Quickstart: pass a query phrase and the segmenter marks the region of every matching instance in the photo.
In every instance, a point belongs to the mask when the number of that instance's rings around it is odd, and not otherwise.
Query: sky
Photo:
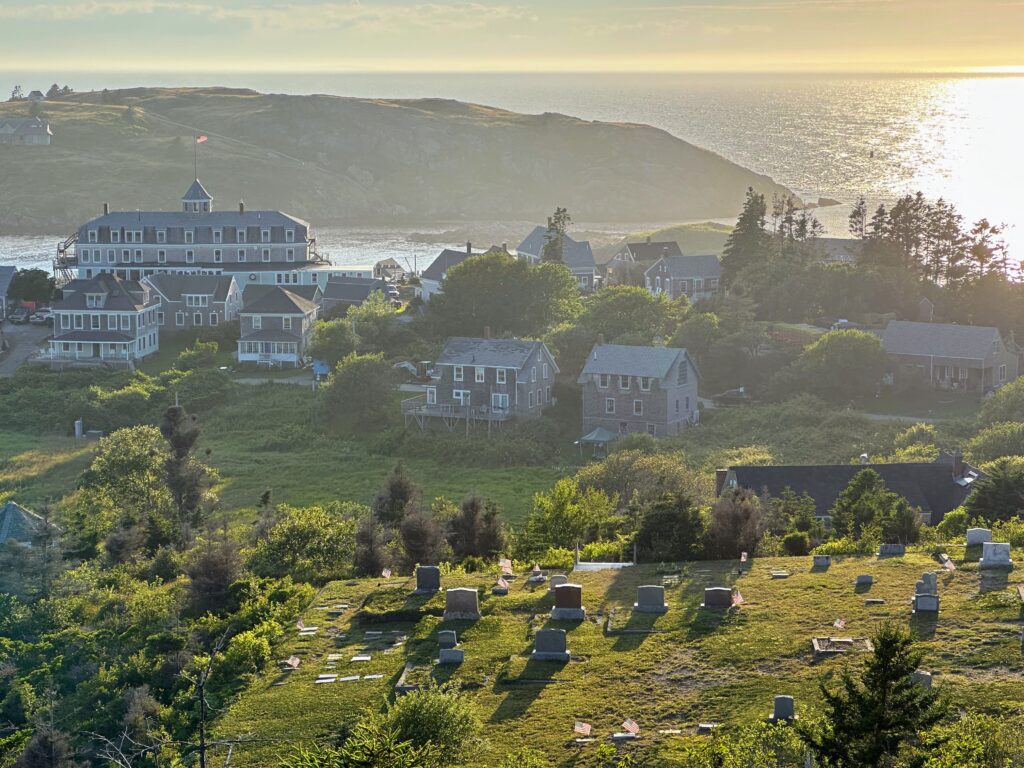
[[[587,0],[341,0],[0,0],[0,70],[243,71],[456,71],[642,71],[848,71],[877,72],[1024,71],[1024,0]]]

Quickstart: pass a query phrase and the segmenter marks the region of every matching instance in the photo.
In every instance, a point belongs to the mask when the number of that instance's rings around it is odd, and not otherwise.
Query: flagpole
[[[198,145],[198,135],[194,135],[193,139],[194,151],[194,179],[198,179],[197,165]]]

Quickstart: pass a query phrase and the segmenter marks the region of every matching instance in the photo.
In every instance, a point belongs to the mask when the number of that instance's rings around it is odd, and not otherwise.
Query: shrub
[[[433,744],[439,749],[437,765],[448,766],[460,763],[474,753],[482,729],[482,725],[471,701],[456,690],[432,686],[426,689],[412,692],[396,700],[389,705],[382,719],[383,728],[394,731],[399,741],[407,741],[417,747]]]
[[[355,546],[355,520],[361,515],[369,513],[366,508],[356,504],[334,502],[324,507],[294,508],[286,506],[279,508],[280,519],[270,529],[265,538],[257,542],[248,559],[248,568],[258,576],[279,578],[287,575],[297,581],[320,583],[349,576]]]
[[[959,507],[946,513],[941,521],[935,526],[934,530],[938,533],[946,540],[958,538],[965,536],[969,523],[967,511],[963,507]]]
[[[993,424],[1003,422],[1019,422],[1024,421],[1024,378],[1019,378],[1002,387],[983,403],[980,414],[980,420],[986,424]]]
[[[807,555],[810,549],[810,540],[808,534],[804,532],[792,532],[785,535],[782,541],[782,546],[787,555],[794,556],[800,556]]]
[[[588,543],[582,548],[580,556],[582,561],[593,562],[624,562],[631,559],[624,553],[628,543],[622,540],[615,541],[601,541]]]
[[[647,562],[661,562],[694,559],[699,553],[704,531],[704,522],[699,510],[685,497],[666,494],[644,512],[636,538],[638,559]]]
[[[832,539],[821,544],[813,549],[810,554],[817,555],[859,555],[870,556],[876,552],[880,539],[862,535],[859,540],[848,536]]]
[[[575,551],[562,548],[549,547],[539,558],[539,564],[545,568],[559,570],[571,570],[575,564]]]
[[[190,371],[198,369],[207,369],[215,366],[218,347],[217,342],[207,342],[197,341],[193,347],[186,348],[179,355],[173,367],[181,371]]]
[[[1024,455],[1024,423],[1018,422],[999,422],[983,429],[973,438],[966,443],[965,452],[973,463],[978,464],[1006,456],[1019,456]]]

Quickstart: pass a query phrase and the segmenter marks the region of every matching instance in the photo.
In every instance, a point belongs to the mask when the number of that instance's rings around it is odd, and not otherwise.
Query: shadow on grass
[[[979,590],[980,594],[1005,591],[1008,586],[1009,569],[987,569],[979,571]]]
[[[867,584],[855,584],[855,589],[854,587],[855,594],[862,595],[860,594],[865,594],[871,591],[873,583]]]
[[[910,628],[916,637],[920,640],[926,641],[934,638],[938,620],[938,613],[930,612],[919,612],[911,615],[909,625]]]
[[[814,574],[821,574],[826,573],[829,569],[831,565],[812,565],[810,572]]]
[[[621,629],[631,634],[616,635],[612,651],[632,651],[638,649],[652,633],[656,622],[663,614],[644,613],[631,610],[630,615],[625,627],[617,628],[612,630]]]
[[[566,666],[567,662],[559,661],[537,661],[529,660],[518,677],[497,679],[492,689],[495,693],[506,691],[505,697],[492,715],[489,722],[496,723],[520,717],[527,711],[551,679]]]

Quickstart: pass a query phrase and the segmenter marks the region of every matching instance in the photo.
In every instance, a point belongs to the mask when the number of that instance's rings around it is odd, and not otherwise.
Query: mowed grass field
[[[38,436],[9,432],[0,429],[0,502],[12,499],[30,507],[58,501],[76,488],[79,476],[89,463],[95,443],[54,436]]]
[[[661,582],[667,567],[642,566],[616,571],[572,573],[569,580],[582,584],[588,619],[582,622],[553,622],[547,617],[553,602],[546,585],[532,589],[521,576],[506,597],[491,596],[492,575],[444,576],[441,587],[470,586],[480,590],[482,617],[478,622],[442,622],[444,592],[429,598],[412,596],[412,579],[364,580],[327,584],[303,616],[306,626],[319,626],[316,637],[297,638],[294,627],[277,650],[280,659],[296,654],[303,664],[287,675],[274,670],[257,677],[217,722],[218,738],[254,737],[235,747],[232,759],[235,766],[270,766],[297,744],[331,740],[359,719],[364,709],[383,707],[408,662],[414,669],[407,679],[458,683],[472,697],[486,725],[486,740],[472,765],[494,765],[498,757],[524,744],[543,750],[557,766],[592,766],[595,746],[573,744],[573,721],[590,722],[600,743],[629,716],[641,725],[641,741],[629,748],[649,749],[653,742],[670,753],[683,747],[699,722],[718,722],[729,728],[769,716],[774,694],[795,695],[798,716],[812,716],[819,702],[818,681],[831,681],[844,665],[858,665],[858,654],[824,660],[814,659],[811,636],[867,636],[885,619],[913,627],[927,654],[924,665],[955,705],[1006,715],[1024,712],[1024,673],[1021,662],[1021,604],[1015,589],[1024,574],[978,574],[975,551],[965,562],[963,548],[949,551],[960,566],[956,573],[940,572],[941,613],[934,619],[910,617],[910,599],[922,571],[940,569],[934,557],[916,552],[899,559],[835,558],[828,570],[812,571],[810,557],[756,559],[740,574],[737,561],[685,563],[679,583],[666,589],[670,611],[661,617],[631,613],[637,585]],[[528,660],[537,628],[566,628],[572,660],[566,664]],[[467,658],[461,667],[435,667],[438,629],[456,629]],[[733,586],[744,595],[743,607],[726,611],[699,610],[704,587]],[[396,629],[408,638],[395,646],[368,634]],[[855,591],[854,580],[860,573],[872,573],[876,582],[867,593]],[[361,680],[317,685],[313,679],[326,672]],[[321,609],[341,603],[350,607],[335,619]],[[789,579],[772,580],[771,569],[789,570]],[[403,611],[405,620],[385,621],[388,611]],[[371,662],[350,662],[360,651],[372,654]],[[885,605],[865,606],[866,597],[885,599]],[[841,632],[831,626],[838,617],[847,621]],[[606,632],[606,620],[613,611],[612,633]],[[614,634],[620,628],[650,633]],[[328,669],[327,654],[341,655]],[[381,680],[363,680],[365,675],[383,675]],[[681,735],[657,733],[680,728]]]

